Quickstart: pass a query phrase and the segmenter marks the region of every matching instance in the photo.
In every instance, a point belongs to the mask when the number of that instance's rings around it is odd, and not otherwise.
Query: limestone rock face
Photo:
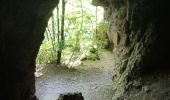
[[[35,81],[34,77],[35,65],[35,59],[37,55],[40,45],[44,37],[44,33],[48,20],[51,15],[51,13],[54,8],[58,3],[58,0],[0,0],[0,47],[0,90],[1,88],[0,98],[3,100],[34,100],[37,98],[34,96],[35,90]]]
[[[93,5],[103,6],[105,10],[105,20],[107,20],[109,24],[108,34],[110,42],[113,44],[113,49],[115,60],[115,65],[117,72],[117,77],[114,78],[115,86],[114,84],[114,89],[117,90],[116,95],[125,93],[126,87],[130,82],[134,80],[139,78],[147,73],[151,73],[155,72],[159,73],[169,69],[168,65],[169,65],[168,61],[170,60],[170,54],[168,46],[170,45],[170,41],[169,36],[170,32],[168,27],[169,21],[169,16],[166,11],[169,9],[167,0],[163,2],[160,0],[104,0],[93,0]],[[108,2],[106,6],[105,2]]]

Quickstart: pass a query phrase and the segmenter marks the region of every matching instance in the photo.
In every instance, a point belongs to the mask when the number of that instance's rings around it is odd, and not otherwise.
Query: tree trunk
[[[62,11],[61,24],[61,39],[59,44],[59,48],[57,56],[57,64],[59,65],[61,63],[61,59],[62,51],[64,47],[65,42],[64,31],[64,23],[65,9],[65,0],[62,0]]]

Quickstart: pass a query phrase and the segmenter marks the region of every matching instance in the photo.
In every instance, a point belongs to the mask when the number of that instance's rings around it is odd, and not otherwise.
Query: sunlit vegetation
[[[91,1],[92,0],[61,0],[60,3],[53,12],[53,14],[48,23],[48,27],[46,28],[45,37],[45,38],[42,44],[36,61],[38,65],[39,64],[45,64],[50,63],[63,64],[69,66],[73,66],[77,65],[81,63],[81,60],[99,60],[99,53],[101,48],[103,48],[104,40],[101,39],[101,33],[105,34],[107,30],[108,26],[103,20],[102,22],[103,16],[103,8],[90,5]]]

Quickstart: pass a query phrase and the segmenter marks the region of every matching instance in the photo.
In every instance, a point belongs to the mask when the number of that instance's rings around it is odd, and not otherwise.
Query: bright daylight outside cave
[[[109,40],[107,32],[109,28],[109,24],[104,15],[104,8],[100,6],[96,6],[92,5],[92,0],[76,0],[68,1],[62,2],[64,1],[60,1],[59,5],[54,9],[53,14],[48,23],[45,33],[45,37],[40,48],[36,61],[37,68],[35,73],[36,79],[36,85],[37,95],[40,100],[55,100],[60,94],[65,93],[81,93],[85,100],[93,100],[91,99],[99,100],[104,98],[108,100],[112,98],[112,86],[113,58],[111,50],[111,42]],[[103,91],[109,91],[106,93]]]

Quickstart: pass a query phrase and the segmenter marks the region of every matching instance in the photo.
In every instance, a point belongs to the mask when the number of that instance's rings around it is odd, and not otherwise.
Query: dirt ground
[[[81,65],[74,67],[74,69],[69,69],[65,67],[58,67],[54,65],[50,64],[42,67],[44,67],[44,68],[42,72],[45,74],[37,78],[36,79],[36,95],[38,96],[39,100],[56,100],[58,97],[60,93],[75,92],[82,92],[82,96],[83,95],[85,100],[111,100],[112,96],[113,96],[112,83],[112,77],[114,72],[113,68],[114,70],[113,62],[114,64],[113,58],[113,54],[109,51],[104,50],[100,55],[100,60],[94,61],[83,61]]]

